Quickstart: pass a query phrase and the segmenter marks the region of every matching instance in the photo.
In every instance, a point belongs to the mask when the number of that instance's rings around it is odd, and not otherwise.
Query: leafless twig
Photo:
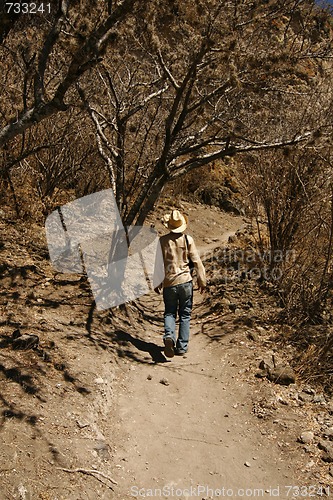
[[[88,475],[95,477],[95,474],[97,474],[104,478],[108,480],[113,484],[117,485],[118,484],[114,479],[109,476],[108,476],[100,471],[94,469],[90,470],[85,469],[81,468],[72,469],[60,468],[56,468],[59,470],[70,473],[80,473]],[[96,479],[100,480],[97,476]],[[109,488],[113,489],[112,487]]]

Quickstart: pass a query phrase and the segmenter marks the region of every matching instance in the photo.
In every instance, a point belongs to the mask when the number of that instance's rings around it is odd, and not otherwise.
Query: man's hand
[[[206,288],[206,286],[204,286],[200,285],[199,288],[200,294],[203,294]]]

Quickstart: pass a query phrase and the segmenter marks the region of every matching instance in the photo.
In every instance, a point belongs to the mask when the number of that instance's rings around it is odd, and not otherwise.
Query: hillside
[[[332,496],[333,456],[333,189],[332,185],[333,37],[332,9],[312,0],[196,0],[107,0],[58,0],[45,4],[0,2],[0,362],[1,441],[0,499],[80,500],[162,496],[159,491],[179,498],[223,496],[219,488],[229,488],[229,497],[322,498]],[[164,233],[161,217],[175,207],[187,214],[208,275],[208,286],[202,296],[196,291],[190,350],[186,357],[167,360],[162,349],[162,297],[153,292],[109,310],[97,310],[87,276],[54,269],[46,240],[45,223],[53,213],[54,245],[70,265],[72,256],[81,265],[87,235],[116,220],[118,227],[144,226]],[[66,227],[78,222],[75,211],[79,205],[88,215],[74,235],[85,240],[79,247]],[[105,250],[109,263],[111,253],[104,235],[90,253],[94,263]],[[104,216],[94,194],[108,192]],[[105,274],[95,274],[104,287]],[[90,194],[91,206],[83,204]],[[116,263],[115,274],[123,272]]]
[[[333,423],[333,402],[322,394],[318,387],[312,388],[299,378],[296,384],[284,386],[256,377],[260,361],[275,353],[277,362],[290,363],[293,357],[290,346],[282,349],[275,342],[276,331],[272,321],[276,308],[275,301],[260,290],[256,281],[244,283],[237,279],[226,283],[224,297],[215,304],[216,272],[211,275],[208,255],[214,255],[214,248],[226,249],[228,238],[238,230],[247,231],[248,221],[212,208],[183,202],[182,207],[190,216],[189,234],[193,234],[202,253],[207,252],[205,265],[211,282],[205,296],[196,295],[192,329],[191,349],[186,357],[167,361],[162,352],[162,306],[160,297],[153,293],[141,298],[135,307],[129,305],[126,311],[113,318],[108,311],[98,312],[92,308],[92,298],[86,282],[80,276],[57,274],[47,261],[43,229],[36,225],[12,224],[3,218],[1,222],[1,345],[2,461],[0,486],[1,498],[69,500],[95,498],[129,498],[140,488],[186,488],[206,485],[215,489],[225,486],[234,491],[241,488],[263,489],[280,488],[280,498],[288,498],[286,486],[317,485],[315,499],[329,493],[332,468],[317,443],[330,443]],[[18,327],[21,333],[39,335],[39,348],[13,349],[11,335]],[[162,230],[159,216],[164,205],[148,220]],[[298,441],[305,430],[314,434],[304,445]]]

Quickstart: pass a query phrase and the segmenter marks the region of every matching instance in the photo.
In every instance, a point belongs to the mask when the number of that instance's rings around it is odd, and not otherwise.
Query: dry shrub
[[[234,172],[234,165],[230,166],[230,158],[226,162],[218,161],[212,163],[195,171],[190,172],[182,178],[172,182],[168,185],[165,191],[167,194],[176,197],[184,198],[190,201],[216,206],[226,211],[231,211],[238,214],[244,213],[244,204],[243,199],[240,193],[240,187]]]
[[[257,154],[247,158],[240,170],[243,177],[243,186],[248,195],[249,209],[258,229],[258,241],[261,252],[265,247],[265,233],[269,238],[269,246],[265,248],[273,256],[271,267],[280,270],[275,275],[275,287],[284,308],[285,320],[299,324],[308,322],[317,323],[323,321],[328,295],[331,285],[331,267],[332,247],[333,201],[328,171],[330,163],[329,154],[324,148],[309,146],[301,149],[280,151],[269,154]]]
[[[327,393],[332,394],[333,388],[333,328],[329,325],[306,325],[306,326],[292,329],[287,332],[283,326],[281,329],[281,338],[283,342],[294,346],[296,349],[293,362],[295,368],[300,378],[306,383],[320,387]]]
[[[294,363],[296,368],[303,380],[320,384],[328,391],[333,381],[333,315],[331,314],[333,302],[333,191],[331,180],[331,147],[319,137],[317,141],[293,150],[287,150],[264,155],[258,154],[246,158],[240,171],[243,177],[243,187],[248,196],[249,208],[254,224],[258,228],[257,244],[259,249],[265,249],[273,255],[277,253],[285,258],[270,262],[279,272],[268,274],[269,288],[279,299],[280,308],[276,318],[278,323],[292,325],[291,331],[287,335],[282,332],[281,338],[296,348]],[[268,244],[264,241],[267,234]]]
[[[79,118],[83,119],[79,111],[69,116],[61,117],[58,121],[46,120],[27,133],[24,139],[24,143],[17,139],[13,141],[10,149],[6,150],[3,161],[0,165],[0,173],[2,197],[2,203],[7,205],[20,218],[32,217],[40,221],[58,206],[91,193],[110,187],[108,175],[104,164],[94,146],[94,142],[90,140],[91,126],[90,122],[82,121],[86,126],[82,129],[78,122]]]

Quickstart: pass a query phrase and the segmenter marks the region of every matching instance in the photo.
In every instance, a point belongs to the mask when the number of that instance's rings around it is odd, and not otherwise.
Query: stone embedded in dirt
[[[333,441],[333,427],[332,427],[328,429],[323,432],[323,436]]]
[[[258,378],[266,378],[267,376],[267,372],[263,370],[259,370],[256,374],[255,376]]]
[[[15,329],[12,333],[12,339],[16,339],[22,335],[20,329]]]
[[[324,440],[319,440],[318,444],[318,448],[324,451],[327,451],[328,447],[332,446],[328,441]]]
[[[259,340],[259,336],[257,332],[253,331],[249,330],[251,331],[247,331],[247,337],[251,340],[255,342],[257,342]]]
[[[26,489],[24,485],[20,484],[18,487],[19,498],[24,500],[25,498],[26,500],[26,493],[28,493],[28,490]]]
[[[318,443],[319,450],[320,449],[324,451],[324,455],[322,456],[322,460],[326,462],[333,463],[333,446],[329,441],[321,440]]]
[[[244,465],[247,467],[251,467],[251,464],[249,462],[245,462]]]
[[[229,306],[230,305],[230,301],[229,299],[224,297],[224,298],[221,299],[220,303],[226,306]]]
[[[147,377],[147,380],[152,380],[152,375],[149,374]]]
[[[101,385],[105,383],[104,379],[100,377],[99,377],[95,379],[94,382],[99,385]]]
[[[94,447],[94,449],[97,453],[100,458],[104,460],[106,460],[110,458],[109,447],[109,445],[103,441],[97,441],[97,442]]]
[[[261,360],[259,364],[259,369],[262,370],[266,370],[270,369],[270,370],[274,368],[273,362],[271,358],[265,358]]]
[[[267,334],[267,330],[263,327],[259,325],[260,326],[256,326],[256,328],[259,334],[262,335]]]
[[[298,398],[300,401],[305,402],[313,402],[314,398],[315,397],[311,394],[303,391],[299,393]]]
[[[277,396],[277,399],[279,403],[285,406],[288,406],[289,405],[289,401],[280,396]]]
[[[13,332],[13,338],[12,345],[13,349],[23,349],[21,350],[32,349],[38,347],[39,343],[39,337],[36,335],[24,334],[20,334],[19,330],[15,330],[15,332]]]
[[[78,420],[76,420],[76,422],[79,428],[82,429],[89,426],[89,424],[88,423],[84,423]]]
[[[300,442],[304,444],[309,444],[313,441],[314,437],[314,433],[310,431],[305,431],[300,435],[298,439],[299,441]]]
[[[329,453],[325,452],[322,457],[322,460],[327,463],[333,463],[333,454],[331,453]]]
[[[167,386],[169,385],[169,382],[167,378],[162,378],[160,381],[161,384]]]
[[[312,388],[308,386],[305,386],[302,390],[302,392],[307,394],[312,395],[314,396],[315,394],[315,390]]]
[[[307,453],[312,454],[313,452],[313,450],[311,446],[307,445],[306,444],[303,448],[303,450]]]
[[[282,385],[287,385],[294,384],[296,381],[296,376],[294,372],[291,367],[287,366],[282,366],[276,368],[268,373],[268,379],[273,382]]]
[[[272,366],[271,362],[267,362],[266,360],[262,360],[259,365],[260,371],[255,375],[262,378],[266,377],[272,382],[282,385],[288,385],[292,384],[296,382],[296,377],[295,373],[290,366],[286,365],[276,366]]]
[[[317,403],[326,404],[326,400],[323,394],[318,394],[314,396],[313,401],[315,403]]]

